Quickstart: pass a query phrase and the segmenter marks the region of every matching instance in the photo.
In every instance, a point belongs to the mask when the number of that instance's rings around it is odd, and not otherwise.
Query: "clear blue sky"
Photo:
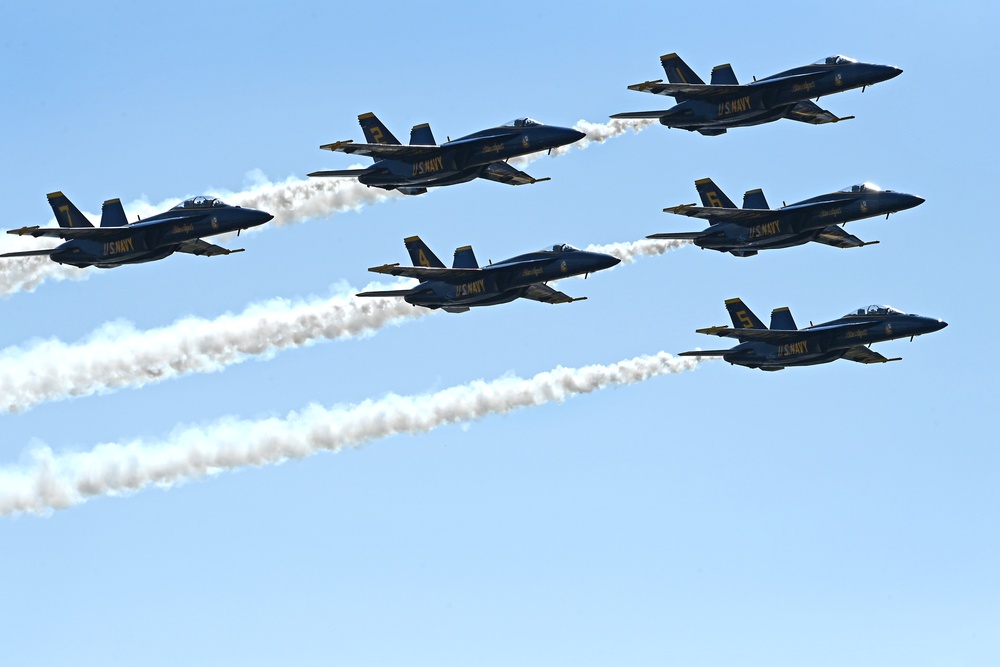
[[[51,337],[77,343],[109,321],[127,320],[141,331],[193,315],[210,319],[274,297],[323,297],[373,279],[366,267],[406,260],[402,237],[418,233],[443,257],[471,242],[480,260],[503,258],[559,241],[581,246],[634,240],[655,232],[694,228],[661,208],[697,200],[693,180],[710,176],[733,198],[760,186],[774,206],[867,180],[927,198],[924,206],[895,216],[853,223],[847,231],[882,244],[852,251],[806,246],[743,259],[688,247],[560,286],[589,300],[559,307],[529,302],[404,322],[363,339],[328,341],[134,390],[49,402],[19,414],[0,413],[0,467],[17,467],[40,442],[58,452],[91,450],[97,443],[166,438],[179,426],[284,416],[313,402],[329,406],[397,394],[423,394],[466,382],[717,344],[693,329],[727,322],[723,299],[739,295],[761,316],[788,305],[801,326],[876,302],[950,322],[937,334],[875,347],[904,361],[872,367],[843,362],[768,374],[714,362],[687,372],[419,435],[388,437],[361,448],[87,502],[48,517],[0,518],[0,663],[16,664],[707,665],[984,665],[1000,654],[998,394],[996,264],[993,246],[997,92],[989,79],[998,10],[987,3],[717,4],[685,9],[652,3],[575,3],[572,9],[540,3],[174,3],[4,4],[0,12],[0,171],[7,228],[50,223],[46,193],[61,189],[85,212],[116,196],[127,206],[250,186],[259,172],[275,181],[354,163],[318,145],[362,136],[355,116],[372,110],[400,136],[423,121],[443,140],[526,115],[560,126],[671,102],[626,90],[626,85],[662,76],[658,56],[675,50],[702,76],[727,61],[743,81],[838,53],[904,68],[893,81],[821,100],[822,106],[856,121],[817,127],[785,121],[711,138],[658,126],[529,165],[527,172],[553,181],[518,189],[481,181],[227,240],[247,253],[210,259],[188,256],[92,274],[86,281],[51,282],[0,299],[0,350]]]

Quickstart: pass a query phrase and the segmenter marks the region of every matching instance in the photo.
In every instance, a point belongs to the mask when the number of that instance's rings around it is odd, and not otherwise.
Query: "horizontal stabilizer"
[[[359,168],[354,169],[336,170],[324,170],[313,172],[308,174],[309,177],[355,177],[359,176],[367,171],[367,169]]]
[[[652,239],[675,240],[695,240],[709,236],[722,235],[720,234],[706,234],[705,232],[698,231],[694,232],[660,233],[648,235],[645,238]]]
[[[359,293],[355,296],[364,297],[405,297],[416,293],[417,289],[406,289],[404,290],[393,290],[371,291]]]
[[[697,350],[693,351],[680,352],[677,356],[713,357],[721,357],[731,352],[731,350]]]
[[[39,256],[45,256],[50,255],[56,252],[57,248],[52,248],[52,249],[21,251],[0,254],[0,257],[16,257]]]
[[[657,119],[668,114],[670,110],[654,110],[650,111],[624,112],[611,115],[610,118],[615,119]]]

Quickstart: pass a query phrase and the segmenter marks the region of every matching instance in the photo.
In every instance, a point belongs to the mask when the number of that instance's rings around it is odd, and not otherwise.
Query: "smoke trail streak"
[[[658,121],[654,119],[612,119],[606,124],[597,124],[581,119],[572,128],[587,134],[584,138],[574,143],[552,149],[548,154],[555,157],[565,154],[573,149],[586,149],[593,143],[603,143],[609,139],[620,136],[631,129],[635,134]],[[528,155],[512,158],[509,162],[519,167],[525,166],[547,154],[545,153],[534,153]]]
[[[90,273],[74,267],[55,263],[47,256],[30,256],[32,257],[0,258],[0,296],[22,291],[32,291],[45,280],[81,280],[89,277]],[[37,239],[29,237],[18,237],[2,234],[0,238],[0,253],[24,251],[55,247],[51,239]]]
[[[685,240],[675,240],[645,239],[642,240],[601,245],[590,245],[584,250],[608,254],[618,258],[624,263],[634,262],[637,257],[659,255],[690,243]]]
[[[293,178],[277,183],[271,183],[259,172],[253,172],[258,182],[248,190],[236,193],[219,192],[214,194],[231,204],[263,210],[275,215],[270,224],[282,226],[313,218],[321,218],[349,210],[357,210],[364,206],[376,203],[392,197],[402,197],[396,193],[366,186],[352,178],[317,178],[301,180]]]
[[[89,452],[56,454],[45,445],[32,451],[30,466],[0,468],[0,516],[24,513],[43,514],[82,503],[93,496],[133,492],[154,484],[163,487],[248,466],[261,466],[361,445],[375,439],[402,433],[424,433],[442,425],[469,421],[530,406],[537,406],[611,386],[633,384],[661,375],[693,369],[699,362],[694,359],[678,359],[664,352],[607,365],[594,365],[575,369],[559,367],[527,379],[508,376],[489,382],[478,381],[419,396],[391,395],[353,405],[328,408],[313,404],[282,419],[275,418],[256,421],[225,419],[205,427],[188,427],[157,443],[136,439],[126,443],[102,443]]]
[[[42,402],[111,391],[126,387],[134,388],[192,373],[214,372],[252,357],[270,358],[279,350],[311,344],[320,339],[333,339],[374,333],[380,328],[407,318],[418,318],[435,311],[414,307],[399,298],[389,297],[356,298],[346,289],[332,298],[293,302],[280,298],[251,305],[239,314],[227,314],[212,320],[190,317],[179,320],[168,326],[139,332],[128,322],[109,322],[80,343],[69,344],[53,339],[36,342],[26,348],[13,347],[0,351],[0,410],[14,412],[26,410]],[[388,289],[382,285],[372,285],[372,289]]]

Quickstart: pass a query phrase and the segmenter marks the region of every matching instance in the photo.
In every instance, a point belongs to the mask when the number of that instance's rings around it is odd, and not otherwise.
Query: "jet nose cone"
[[[948,323],[940,319],[939,319],[934,323],[932,324],[933,328],[932,331],[938,331],[948,326]]]
[[[872,72],[878,82],[885,81],[897,77],[902,73],[902,69],[893,66],[883,65],[872,65]]]
[[[621,259],[617,257],[610,255],[600,255],[599,263],[601,269],[605,269],[613,267],[620,263]]]
[[[571,128],[568,132],[571,138],[570,143],[578,141],[586,137],[586,133],[572,129]]]

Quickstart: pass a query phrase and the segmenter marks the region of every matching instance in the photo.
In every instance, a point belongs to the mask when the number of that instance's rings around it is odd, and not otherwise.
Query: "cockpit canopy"
[[[857,316],[874,315],[905,314],[903,312],[890,306],[882,305],[871,305],[850,312],[845,315],[845,317]]]
[[[832,65],[854,63],[859,62],[855,59],[841,55],[834,55],[817,61],[812,64],[819,65]]]
[[[542,125],[543,124],[529,117],[515,119],[503,124],[502,127],[530,127]]]
[[[556,253],[571,252],[578,251],[579,249],[569,244],[556,244],[552,246],[542,249],[541,252],[551,252]]]
[[[198,196],[187,199],[172,208],[184,210],[223,207],[228,205],[217,198],[208,196]]]
[[[878,192],[883,192],[882,188],[871,182],[864,182],[864,183],[852,185],[844,188],[839,191],[845,193],[855,193]]]

